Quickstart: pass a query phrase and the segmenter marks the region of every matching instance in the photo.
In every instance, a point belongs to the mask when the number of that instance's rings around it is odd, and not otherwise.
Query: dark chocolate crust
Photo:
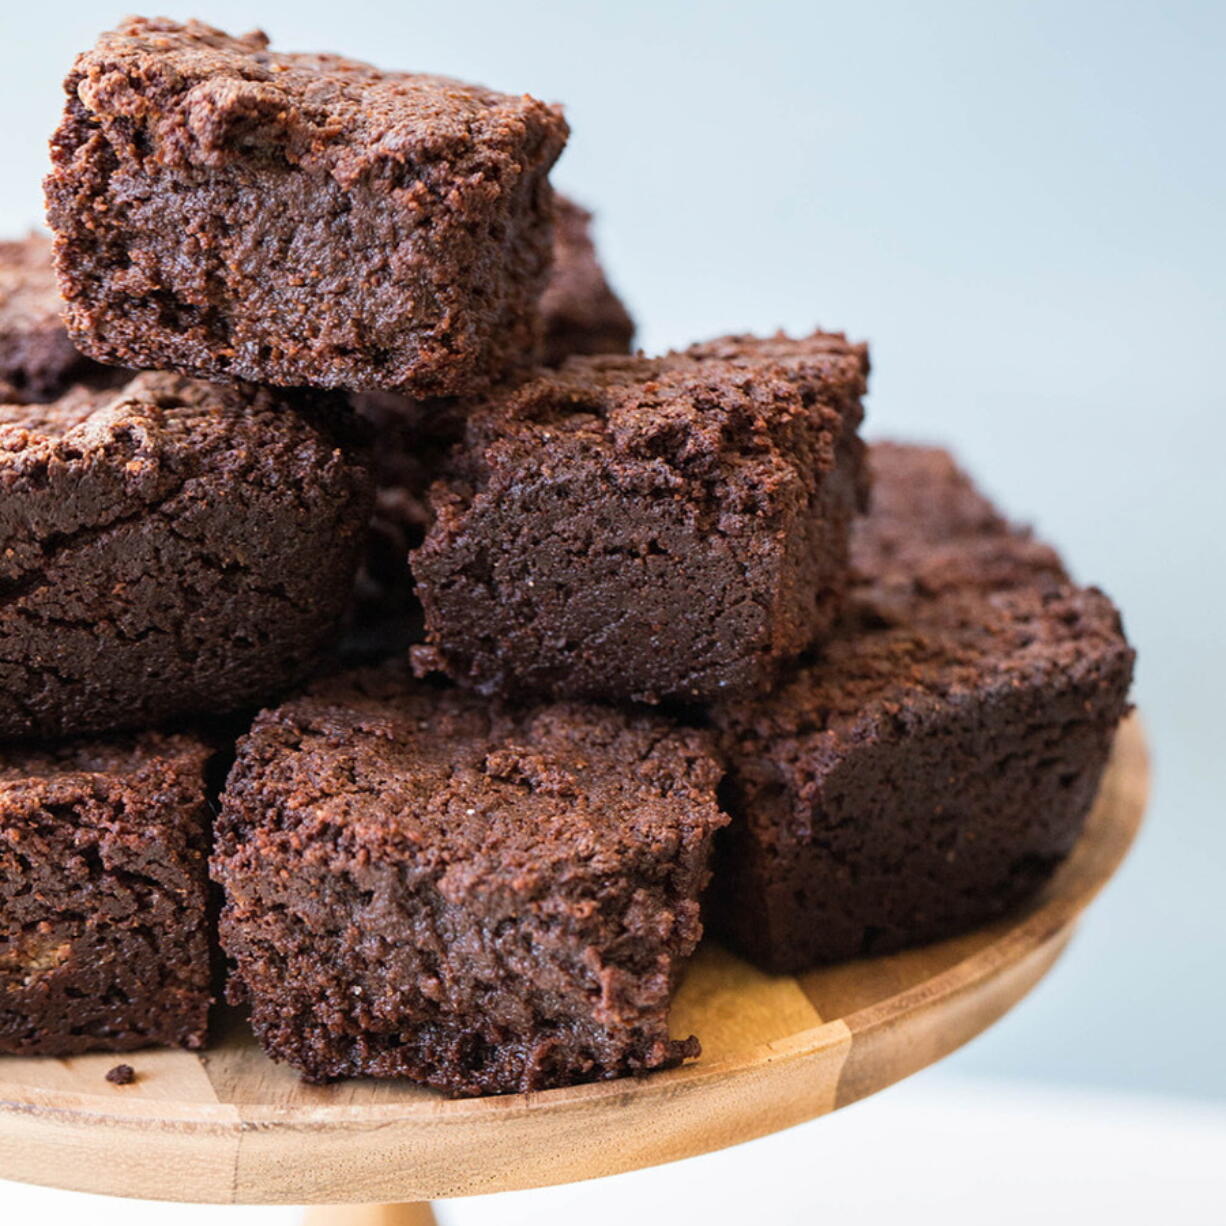
[[[133,18],[79,56],[65,83],[67,110],[52,143],[53,167],[45,185],[69,333],[85,353],[110,364],[277,385],[396,391],[417,396],[469,394],[529,361],[539,335],[538,301],[549,269],[553,204],[547,176],[568,135],[561,112],[527,96],[514,97],[440,77],[386,72],[335,56],[274,54],[260,32],[236,39],[205,25]]]
[[[205,1043],[211,995],[207,865],[208,825],[204,775],[211,748],[195,736],[150,734],[42,748],[6,746],[0,753],[0,1053],[66,1056],[90,1050],[126,1051],[153,1044],[199,1048]]]
[[[493,396],[467,416],[465,437],[431,491],[432,523],[411,561],[431,646],[414,650],[420,669],[439,668],[479,691],[519,695],[696,702],[768,689],[781,665],[827,634],[840,608],[848,574],[847,533],[863,491],[858,427],[867,368],[867,351],[837,335],[818,333],[803,339],[727,338],[659,358],[578,357],[512,391]]]
[[[624,305],[608,283],[591,236],[592,214],[567,198],[555,195],[555,218],[553,266],[541,303],[545,334],[545,364],[556,365],[573,355],[625,354],[630,352],[636,327]]]
[[[370,513],[372,485],[364,434],[339,405],[321,406],[252,387],[223,388],[164,374],[143,374],[116,392],[77,388],[50,405],[0,405],[0,737],[50,736],[149,725],[183,715],[225,712],[260,702],[304,676],[340,624]]]
[[[403,1076],[461,1095],[534,1090],[674,1065],[699,1051],[695,1039],[670,1039],[666,1017],[674,982],[700,937],[699,896],[708,878],[712,834],[727,821],[714,800],[720,772],[705,734],[673,728],[660,718],[568,703],[515,712],[456,690],[438,690],[389,667],[335,678],[304,698],[263,713],[242,742],[222,800],[212,872],[226,891],[219,934],[234,967],[229,991],[250,1002],[253,1027],[268,1053],[316,1080],[355,1075]]]
[[[0,242],[0,400],[7,402],[41,402],[55,399],[76,382],[115,383],[124,376],[88,360],[71,342],[60,318],[61,303],[52,263],[50,238],[32,233],[22,240]]]
[[[1101,592],[1069,584],[1055,554],[1003,520],[944,454],[929,449],[882,446],[870,449],[875,508],[856,531],[853,547],[859,578],[845,625],[820,654],[763,703],[726,704],[712,712],[730,768],[724,796],[735,818],[721,845],[711,900],[712,923],[740,952],[772,971],[797,971],[818,963],[893,950],[956,933],[1001,914],[1035,891],[1072,847],[1092,803],[1118,721],[1126,709],[1133,659],[1114,606]]]

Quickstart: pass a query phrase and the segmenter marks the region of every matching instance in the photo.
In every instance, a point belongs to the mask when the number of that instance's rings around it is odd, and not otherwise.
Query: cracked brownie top
[[[32,405],[0,405],[0,581],[11,580],[30,565],[41,565],[76,533],[101,530],[133,515],[152,514],[195,478],[206,478],[211,484],[278,489],[289,479],[326,486],[349,462],[347,452],[362,436],[346,416],[311,411],[287,412],[285,398],[266,389],[220,387],[166,373],[144,373],[119,390],[75,386],[56,402]]]

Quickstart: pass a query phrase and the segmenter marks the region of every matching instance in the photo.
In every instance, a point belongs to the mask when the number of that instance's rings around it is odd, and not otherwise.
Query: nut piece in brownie
[[[624,354],[630,352],[635,330],[634,324],[624,305],[610,286],[600,265],[591,235],[592,216],[589,212],[566,198],[556,195],[553,267],[540,305],[545,327],[545,363],[555,366],[571,355]]]
[[[51,400],[64,393],[74,382],[112,383],[124,377],[118,371],[108,370],[83,356],[70,341],[60,318],[61,303],[52,264],[50,239],[33,233],[19,241],[0,241],[0,397],[6,401],[37,402]]]
[[[867,367],[866,349],[839,336],[818,333],[803,339],[726,338],[658,358],[578,357],[512,391],[495,395],[468,415],[465,436],[430,492],[433,521],[411,560],[430,644],[414,651],[419,668],[439,668],[480,691],[558,697],[698,701],[767,689],[780,666],[829,632],[848,582],[848,529],[863,494],[859,424]]]
[[[399,665],[336,677],[302,698],[261,714],[240,746],[223,798],[212,868],[225,893],[219,932],[232,966],[231,994],[250,1003],[253,1027],[268,1053],[316,1080],[359,1075],[407,1077],[459,1095],[528,1091],[670,1066],[699,1052],[696,1039],[671,1039],[666,1022],[673,985],[700,936],[699,897],[707,881],[712,835],[727,820],[714,799],[720,772],[704,733],[676,729],[658,717],[578,704],[559,704],[515,711],[465,693],[413,681]]]
[[[878,953],[956,933],[998,915],[1034,891],[1073,846],[1093,800],[1118,721],[1126,710],[1133,658],[1112,603],[1100,592],[1068,584],[1054,555],[1002,520],[944,455],[930,450],[874,447],[870,451],[875,509],[857,530],[854,551],[860,575],[851,610],[839,634],[767,700],[719,706],[712,713],[730,769],[724,797],[735,819],[719,849],[711,922],[738,950],[773,971],[795,971],[825,961]],[[905,592],[896,564],[922,577]]]
[[[195,736],[148,734],[58,745],[54,748],[5,746],[0,752],[0,1053],[69,1055],[91,1050],[125,1051],[153,1044],[203,1047],[211,998],[207,867],[208,827],[204,772],[212,750]]]
[[[547,174],[566,141],[567,127],[559,111],[527,96],[511,96],[441,77],[384,71],[330,54],[274,54],[260,32],[235,39],[202,23],[128,19],[78,58],[65,83],[67,110],[52,143],[53,167],[45,186],[69,333],[86,354],[114,365],[173,370],[212,379],[434,395],[470,393],[523,364],[539,337],[538,303],[550,261],[553,205]]]
[[[146,726],[187,714],[220,713],[267,700],[269,694],[300,680],[336,631],[348,599],[371,507],[371,478],[364,433],[340,405],[316,404],[250,386],[224,388],[167,374],[141,374],[117,391],[77,388],[48,405],[0,405],[0,738],[41,736]]]

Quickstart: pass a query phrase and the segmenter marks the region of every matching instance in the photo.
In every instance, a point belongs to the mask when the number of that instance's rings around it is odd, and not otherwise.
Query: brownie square
[[[723,796],[734,820],[719,851],[711,900],[713,925],[739,951],[772,971],[796,971],[826,961],[884,952],[956,933],[999,915],[1033,892],[1074,845],[1095,795],[1117,724],[1126,709],[1133,659],[1114,607],[1101,592],[1069,584],[1053,554],[999,517],[944,455],[922,449],[872,448],[875,508],[857,530],[854,551],[859,575],[851,609],[836,638],[765,701],[723,704],[711,712],[730,769]]]
[[[571,355],[627,354],[630,350],[635,330],[634,323],[620,299],[610,286],[599,260],[591,234],[592,214],[565,197],[555,195],[555,223],[552,271],[541,301],[545,332],[544,363],[556,366]]]
[[[61,303],[52,263],[50,239],[33,233],[19,241],[0,241],[0,399],[10,402],[37,402],[55,399],[76,382],[115,381],[123,376],[89,360],[72,344],[60,318]]]
[[[269,695],[302,679],[339,629],[370,515],[372,484],[365,435],[341,403],[328,405],[248,386],[224,388],[167,374],[141,374],[114,391],[78,387],[48,405],[0,405],[0,737],[52,736],[153,725],[173,717],[229,711],[268,700]]]
[[[335,677],[304,697],[263,713],[240,746],[223,798],[212,868],[225,893],[219,937],[233,965],[229,993],[250,1003],[252,1024],[266,1051],[314,1080],[359,1075],[407,1077],[461,1095],[534,1090],[670,1066],[698,1053],[697,1040],[670,1038],[666,1021],[674,983],[700,938],[699,896],[708,878],[712,836],[727,820],[714,801],[720,772],[705,734],[677,729],[657,717],[571,703],[517,710],[413,681],[397,666]]]
[[[438,668],[481,692],[556,697],[697,701],[767,689],[782,665],[826,634],[838,613],[848,576],[848,529],[863,493],[858,427],[868,362],[865,348],[839,336],[818,333],[800,340],[728,338],[657,358],[578,357],[514,390],[492,396],[468,415],[465,434],[430,492],[432,521],[411,562],[426,620],[429,646],[415,650],[419,668]]]
[[[332,55],[272,53],[260,32],[235,39],[200,22],[128,19],[78,58],[65,83],[67,110],[52,143],[53,167],[45,186],[69,333],[83,351],[102,362],[226,380],[433,395],[470,393],[527,361],[539,335],[538,301],[548,272],[553,204],[547,174],[564,145],[568,129],[559,111],[526,96],[511,96],[441,77],[384,71]]]
[[[155,1044],[199,1048],[205,1043],[211,981],[207,875],[208,827],[204,772],[212,749],[194,736],[149,734],[47,747],[0,748],[0,1053],[70,1055],[91,1050],[124,1051]]]

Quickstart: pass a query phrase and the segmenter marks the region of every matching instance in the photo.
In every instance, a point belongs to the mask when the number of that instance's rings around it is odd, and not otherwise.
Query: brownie
[[[76,382],[115,383],[122,375],[90,361],[72,344],[60,319],[61,304],[51,258],[51,241],[44,236],[32,233],[21,241],[0,241],[0,398],[5,402],[37,402],[55,399]]]
[[[304,676],[337,629],[349,596],[373,497],[364,433],[341,405],[320,403],[248,386],[224,388],[168,374],[146,373],[113,392],[77,387],[50,405],[0,405],[0,738],[46,736],[147,726],[188,714],[219,713],[258,703]]]
[[[731,337],[660,357],[581,357],[487,401],[468,414],[464,437],[431,489],[431,525],[411,559],[430,644],[414,650],[419,669],[438,668],[479,691],[541,697],[700,701],[766,689],[782,665],[829,632],[840,606],[848,576],[847,537],[863,488],[859,426],[867,366],[867,351],[837,335],[817,333],[804,339]]]
[[[1117,724],[1126,709],[1133,659],[1114,606],[1101,592],[1069,583],[1054,554],[1002,519],[943,454],[924,449],[874,447],[871,458],[875,508],[854,534],[858,578],[850,610],[838,634],[765,701],[721,704],[711,712],[730,769],[723,796],[734,820],[720,848],[711,899],[712,924],[737,950],[771,971],[794,972],[818,963],[889,951],[953,934],[1000,915],[1035,891],[1073,846],[1094,798]],[[899,566],[919,576],[909,590],[900,578]]]
[[[468,394],[527,361],[540,334],[538,303],[550,264],[553,203],[547,174],[564,145],[568,130],[559,110],[526,96],[511,96],[437,76],[388,72],[332,55],[271,53],[261,32],[235,39],[202,23],[132,18],[80,55],[65,82],[67,109],[52,142],[53,167],[45,186],[69,333],[85,353],[110,364],[277,385],[394,391],[419,396]]]
[[[630,352],[635,330],[633,321],[619,298],[610,286],[599,261],[591,235],[592,216],[589,212],[565,197],[555,196],[553,267],[541,301],[545,332],[545,363],[555,366],[571,355],[622,354]]]
[[[301,698],[261,714],[240,747],[222,801],[212,868],[225,893],[219,937],[233,965],[229,993],[250,1003],[252,1026],[267,1052],[314,1080],[360,1075],[407,1077],[459,1095],[528,1091],[676,1065],[699,1050],[695,1038],[671,1039],[666,1022],[673,986],[700,937],[699,896],[707,881],[712,834],[727,821],[714,799],[720,772],[705,734],[675,728],[660,717],[567,702],[520,710],[414,680],[395,665],[338,676]]]
[[[0,747],[0,1053],[65,1056],[91,1050],[124,1051],[154,1044],[199,1048],[204,1044],[211,997],[207,862],[208,824],[204,774],[212,749],[195,735],[146,734],[41,747]]]

